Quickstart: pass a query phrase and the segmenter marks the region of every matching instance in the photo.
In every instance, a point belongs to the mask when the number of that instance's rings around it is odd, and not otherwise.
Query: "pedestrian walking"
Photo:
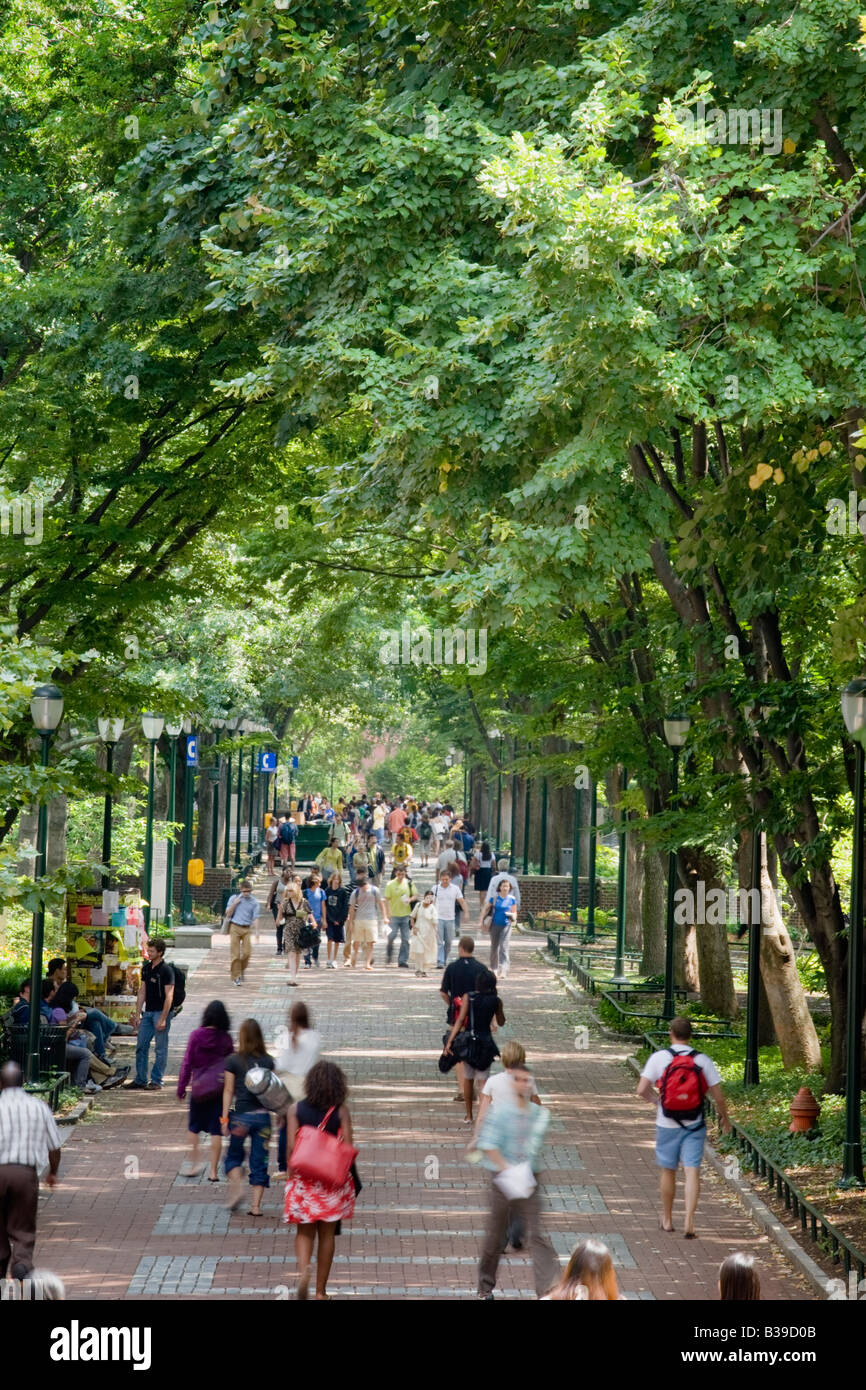
[[[323,849],[315,859],[315,863],[321,874],[322,881],[326,883],[332,872],[342,872],[343,864],[343,855],[337,840],[336,834],[332,832],[327,846]]]
[[[257,1066],[273,1069],[275,1061],[266,1050],[260,1026],[255,1019],[247,1019],[240,1025],[237,1050],[225,1062],[221,1120],[222,1134],[229,1134],[229,1144],[224,1166],[229,1185],[228,1210],[235,1210],[243,1200],[241,1180],[247,1137],[250,1142],[249,1165],[249,1183],[251,1190],[250,1216],[261,1216],[261,1203],[264,1190],[269,1186],[268,1165],[268,1148],[271,1132],[272,1116],[262,1107],[258,1096],[248,1091],[244,1080],[247,1072]]]
[[[292,1006],[289,1014],[288,1027],[277,1049],[275,1070],[288,1090],[293,1103],[304,1098],[306,1077],[311,1068],[319,1061],[322,1048],[321,1035],[313,1028],[308,1008],[303,1001],[297,1000]],[[281,1118],[278,1139],[278,1171],[285,1175],[287,1171],[287,1120],[285,1114]]]
[[[281,915],[284,931],[284,948],[287,958],[286,969],[291,971],[291,976],[287,984],[291,987],[297,987],[297,977],[300,967],[302,930],[311,924],[315,927],[315,920],[312,916],[301,886],[301,880],[297,874],[293,874],[283,896],[281,907]]]
[[[279,850],[282,863],[294,866],[296,854],[297,823],[292,815],[282,815],[278,831],[279,837]]]
[[[473,874],[473,884],[479,900],[479,922],[483,915],[487,896],[496,861],[489,844],[485,840],[479,848],[475,849],[470,865],[470,870]]]
[[[275,860],[279,844],[279,830],[277,821],[272,816],[265,830],[265,849],[268,872],[272,875],[275,871]]]
[[[345,926],[348,915],[350,890],[343,886],[340,871],[330,874],[323,911],[327,941],[327,955],[326,968],[336,969],[340,945],[345,943]]]
[[[147,943],[147,958],[142,967],[142,979],[137,998],[133,1025],[138,1034],[136,1048],[136,1071],[134,1080],[127,1084],[127,1089],[161,1090],[167,1062],[172,1005],[175,991],[175,978],[173,969],[164,961],[165,941],[159,938],[150,938]],[[149,1083],[147,1079],[148,1057],[151,1040],[155,1043],[155,1055]]]
[[[455,1036],[469,1024],[474,1037],[472,1060],[463,1062],[462,1080],[465,1109],[464,1124],[473,1123],[474,1089],[476,1080],[481,1088],[487,1081],[494,1058],[500,1054],[492,1035],[492,1025],[504,1026],[505,1020],[503,1005],[496,991],[497,982],[494,973],[483,968],[477,972],[474,990],[463,996],[460,1007],[444,1046],[445,1053],[450,1055]]]
[[[225,1062],[234,1050],[230,1030],[230,1020],[224,1004],[217,1000],[205,1007],[199,1027],[190,1034],[179,1073],[177,1087],[178,1100],[184,1102],[188,1086],[190,1091],[188,1126],[190,1137],[190,1153],[180,1170],[180,1176],[196,1177],[203,1169],[199,1159],[199,1137],[202,1132],[210,1137],[210,1161],[209,1182],[219,1182],[218,1169],[222,1146],[221,1107],[225,1083]]]
[[[469,1149],[477,1149],[478,1141],[488,1110],[497,1104],[513,1102],[514,1096],[513,1072],[517,1068],[526,1068],[526,1055],[524,1046],[516,1040],[510,1040],[502,1046],[501,1055],[503,1071],[488,1077],[481,1090],[474,1137]],[[507,1230],[507,1240],[514,1250],[523,1249],[524,1235],[518,1216],[511,1210]],[[530,1074],[530,1103],[541,1105],[534,1077]]]
[[[544,1138],[550,1119],[547,1108],[530,1105],[531,1078],[525,1067],[514,1067],[511,1072],[514,1090],[513,1100],[489,1109],[478,1145],[483,1156],[482,1160],[491,1172],[488,1222],[480,1259],[478,1292],[481,1299],[492,1300],[500,1258],[505,1248],[510,1214],[516,1214],[521,1223],[532,1262],[535,1288],[539,1298],[552,1288],[559,1275],[559,1263],[552,1246],[542,1232],[537,1177]]]
[[[393,849],[393,864],[395,873],[398,867],[403,867],[408,873],[413,857],[413,846],[412,833],[409,828],[405,828],[398,833]]]
[[[388,924],[388,909],[377,886],[363,878],[359,878],[357,887],[353,890],[350,899],[347,936],[351,936],[352,950],[351,966],[357,966],[359,949],[364,948],[366,955],[365,968],[369,971],[373,969],[374,948],[377,937],[380,918],[384,915],[385,924]]]
[[[284,925],[281,913],[282,898],[292,877],[291,869],[285,868],[271,885],[266,903],[274,918],[277,945],[276,956],[284,954],[283,940],[284,932]]]
[[[760,1301],[760,1279],[754,1256],[747,1254],[736,1252],[727,1257],[721,1264],[719,1274],[719,1295],[721,1301]]]
[[[345,1076],[339,1067],[327,1061],[318,1061],[307,1074],[305,1098],[295,1103],[288,1112],[287,1138],[290,1174],[285,1193],[284,1220],[297,1226],[296,1250],[299,1278],[296,1297],[301,1300],[308,1299],[312,1254],[316,1243],[316,1300],[327,1300],[327,1283],[333,1259],[335,1240],[341,1221],[352,1218],[358,1184],[354,1167],[340,1187],[326,1186],[322,1181],[292,1172],[292,1158],[298,1133],[305,1127],[321,1129],[351,1147],[353,1139],[351,1116],[347,1104],[348,1089]]]
[[[477,975],[484,967],[474,954],[474,939],[466,934],[459,939],[456,959],[445,967],[440,987],[440,995],[446,1004],[446,1032],[450,1030],[459,1013],[464,997],[475,989]],[[458,1061],[455,1070],[458,1090],[454,1100],[465,1104],[463,1065]]]
[[[50,1187],[56,1186],[61,1154],[61,1141],[52,1113],[44,1101],[26,1093],[22,1086],[22,1072],[17,1063],[9,1061],[0,1068],[0,1281],[10,1278],[24,1280],[33,1270],[33,1254],[36,1241],[39,1174],[47,1165],[46,1183]]]
[[[515,897],[518,909],[521,905],[521,898],[519,886],[516,876],[509,872],[509,858],[504,856],[497,861],[497,872],[491,879],[487,896],[487,909],[488,913],[497,893],[499,885],[503,878],[507,879],[510,886],[508,891]]]
[[[439,876],[439,880],[434,890],[434,902],[437,913],[437,928],[438,962],[439,968],[444,968],[448,961],[452,941],[456,934],[456,913],[458,908],[465,909],[466,905],[458,882],[454,882],[450,871],[446,868]]]
[[[610,1250],[601,1240],[590,1238],[579,1243],[575,1248],[560,1278],[541,1301],[621,1301]]]
[[[368,877],[377,887],[381,881],[381,877],[385,864],[385,853],[383,848],[376,840],[375,836],[369,835],[367,844],[368,866]]]
[[[390,966],[393,956],[393,948],[396,937],[400,935],[400,943],[398,955],[398,968],[409,968],[411,916],[412,910],[418,901],[418,895],[404,865],[398,865],[395,870],[395,875],[384,888],[384,898],[390,919],[391,929],[387,942],[386,953],[386,961]]]
[[[314,869],[309,876],[309,883],[304,892],[314,924],[307,923],[300,933],[300,945],[305,948],[304,961],[307,968],[311,968],[312,962],[319,968],[319,950],[323,917],[323,906],[326,894],[322,886],[320,873]]]
[[[506,876],[500,880],[492,907],[492,914],[490,928],[490,968],[502,978],[507,978],[510,964],[510,952],[509,947],[511,931],[517,917],[516,897],[508,891],[510,885]]]
[[[432,889],[428,889],[425,893],[422,901],[416,903],[411,916],[410,965],[414,965],[416,977],[425,978],[436,968],[437,954],[437,918]]]
[[[253,925],[256,921],[259,911],[259,902],[253,895],[253,883],[248,879],[243,879],[240,892],[231,897],[226,907],[225,920],[229,925],[230,947],[230,971],[232,982],[235,986],[241,986],[251,952],[250,942]]]
[[[428,866],[434,835],[429,815],[425,810],[421,815],[417,827],[422,869]]]
[[[637,1090],[638,1097],[653,1101],[653,1085],[658,1089],[656,1124],[656,1163],[660,1170],[660,1190],[662,1210],[659,1227],[668,1233],[674,1230],[672,1216],[678,1165],[682,1162],[685,1178],[685,1239],[695,1239],[694,1221],[700,1190],[700,1168],[706,1137],[704,1098],[708,1092],[716,1103],[724,1133],[730,1132],[730,1124],[718,1069],[706,1054],[695,1051],[690,1044],[692,1029],[689,1019],[677,1017],[669,1025],[670,1045],[653,1053],[644,1066]]]

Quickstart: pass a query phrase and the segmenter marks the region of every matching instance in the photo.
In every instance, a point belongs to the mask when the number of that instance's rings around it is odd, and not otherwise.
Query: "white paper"
[[[107,969],[104,964],[97,968],[92,968],[88,971],[91,983],[96,984],[105,981],[107,974]]]
[[[521,1163],[507,1168],[496,1175],[494,1181],[505,1197],[511,1200],[521,1200],[530,1196],[536,1186],[536,1180],[529,1163]]]
[[[119,910],[119,890],[102,890],[102,908],[103,912],[110,913]]]

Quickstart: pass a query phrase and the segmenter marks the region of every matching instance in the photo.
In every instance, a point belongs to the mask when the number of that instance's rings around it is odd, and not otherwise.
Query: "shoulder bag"
[[[298,1129],[290,1160],[292,1173],[309,1180],[319,1182],[325,1187],[337,1189],[343,1186],[349,1175],[351,1167],[358,1153],[356,1148],[343,1142],[341,1132],[337,1135],[330,1134],[324,1128],[336,1107],[331,1107],[317,1127],[302,1124]]]

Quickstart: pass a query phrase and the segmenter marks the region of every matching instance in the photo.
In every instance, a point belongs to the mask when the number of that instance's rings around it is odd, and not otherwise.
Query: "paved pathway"
[[[384,943],[376,946],[376,970],[302,971],[302,989],[290,991],[270,930],[263,932],[242,990],[228,984],[227,938],[221,938],[190,977],[186,1007],[172,1029],[169,1076],[175,1079],[186,1038],[210,998],[224,998],[235,1026],[248,1014],[258,1018],[268,1038],[284,1023],[290,995],[307,1000],[329,1056],[347,1071],[364,1189],[339,1241],[329,1289],[335,1297],[448,1299],[473,1297],[486,1207],[486,1175],[463,1160],[467,1135],[451,1082],[435,1068],[444,1015],[435,980],[416,980],[412,972],[384,967]],[[612,1249],[625,1297],[644,1300],[715,1299],[718,1264],[731,1249],[752,1250],[760,1259],[765,1299],[808,1299],[810,1291],[751,1224],[717,1178],[708,1172],[698,1215],[699,1241],[658,1231],[651,1111],[634,1097],[634,1081],[623,1064],[624,1047],[591,1036],[588,1050],[574,1050],[574,1028],[586,1016],[559,988],[530,938],[515,942],[516,965],[502,990],[508,1022],[499,1041],[514,1035],[525,1043],[543,1100],[553,1109],[544,1186],[547,1231],[563,1261],[581,1235],[599,1235]],[[70,1298],[292,1297],[296,1272],[293,1238],[280,1221],[282,1186],[278,1181],[265,1196],[263,1220],[228,1213],[220,1203],[226,1188],[177,1176],[186,1146],[186,1112],[170,1084],[162,1093],[108,1092],[64,1147],[62,1184],[41,1199],[38,1261],[65,1277]],[[497,1297],[534,1299],[531,1265],[523,1255],[510,1254],[502,1260]]]

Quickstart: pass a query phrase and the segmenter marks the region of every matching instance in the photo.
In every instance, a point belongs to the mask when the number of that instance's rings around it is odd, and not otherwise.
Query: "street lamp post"
[[[236,826],[235,853],[235,867],[240,868],[241,864],[241,826],[243,795],[243,737],[246,731],[246,720],[242,718],[235,722],[241,738],[238,751],[238,780]]]
[[[259,780],[258,767],[260,748],[254,745],[251,751],[249,805],[247,847],[247,854],[251,856],[253,849],[253,824],[258,825],[258,784]],[[250,732],[255,732],[259,726],[253,725]]]
[[[233,739],[234,726],[232,719],[226,719],[225,724],[227,736],[230,742],[230,748],[227,760],[227,780],[225,818],[224,853],[224,867],[229,867],[231,858],[231,809],[232,787],[232,756],[231,743]]]
[[[511,827],[510,836],[509,870],[513,871],[515,865],[516,831],[516,815],[518,780],[516,769],[516,764],[518,745],[516,737],[513,741],[512,753],[514,762],[512,777]]]
[[[113,770],[113,755],[116,744],[122,736],[124,720],[120,718],[100,717],[97,722],[99,736],[106,748],[106,769],[107,779],[111,778]],[[111,873],[110,868],[112,849],[112,796],[109,782],[104,801],[102,860],[105,870],[101,879],[102,890],[110,888]]]
[[[626,881],[627,842],[626,838],[627,814],[623,807],[620,821],[619,838],[618,887],[617,898],[618,906],[615,968],[611,983],[624,984],[628,982],[624,972],[625,929],[626,919]],[[628,771],[624,766],[622,784],[624,796],[628,786]]]
[[[547,836],[548,802],[548,782],[546,776],[542,780],[540,843],[540,874],[544,875],[546,870]]]
[[[527,877],[529,868],[529,846],[531,821],[530,817],[531,797],[531,780],[527,772],[524,779],[525,789],[524,823],[523,838],[523,874]]]
[[[669,853],[666,923],[665,956],[665,977],[663,1011],[663,1020],[668,1021],[675,1016],[674,990],[674,952],[675,932],[674,919],[675,897],[678,874],[678,850],[672,849]],[[689,716],[684,711],[674,711],[663,722],[665,738],[672,751],[671,806],[678,794],[678,775],[680,750],[685,743],[691,722]]]
[[[596,886],[597,828],[597,782],[593,775],[591,792],[590,831],[588,868],[589,884],[586,940],[594,940],[595,934]]]
[[[172,828],[167,837],[166,848],[166,907],[165,922],[167,931],[171,931],[173,926],[173,890],[175,847],[173,824],[175,820],[176,805],[177,751],[179,737],[183,730],[183,722],[179,720],[172,722],[166,722],[165,731],[170,740],[169,785],[167,819]]]
[[[142,728],[149,747],[148,774],[148,785],[144,874],[144,915],[145,929],[149,931],[151,912],[152,877],[153,865],[153,823],[154,803],[155,749],[164,727],[164,717],[151,713],[144,713],[142,717]]]
[[[845,1091],[846,1107],[845,1139],[843,1149],[843,1171],[840,1186],[846,1188],[864,1187],[864,1175],[861,1136],[863,969],[863,846],[864,824],[864,740],[866,736],[866,679],[859,678],[849,683],[842,694],[842,711],[847,730],[855,744],[854,829],[851,895],[848,938],[846,1077]]]
[[[28,1030],[28,1047],[26,1073],[28,1082],[38,1082],[40,1074],[40,1046],[42,963],[45,922],[44,900],[40,893],[32,925],[30,1003]],[[63,715],[63,694],[55,684],[45,684],[35,688],[30,703],[31,718],[41,740],[41,765],[43,769],[48,766],[50,743]],[[40,800],[37,821],[37,840],[34,878],[37,882],[45,876],[47,835],[47,803],[44,797]]]
[[[192,836],[194,813],[194,775],[197,765],[197,743],[195,762],[190,766],[189,742],[187,742],[184,772],[184,822],[182,843],[181,904],[181,924],[186,925],[196,925],[192,905],[192,886],[189,880],[189,863],[192,857]],[[184,719],[184,732],[188,739],[193,732],[193,725],[191,719]]]
[[[488,736],[491,742],[498,741],[497,774],[496,830],[495,834],[496,854],[497,861],[500,855],[501,815],[501,800],[502,778],[501,768],[502,758],[502,734],[497,728],[493,728],[488,731]]]
[[[574,804],[572,866],[570,919],[572,923],[576,924],[578,920],[579,892],[579,867],[581,840],[582,798],[583,768],[578,766],[574,782]],[[578,750],[582,755],[582,748],[579,744]]]
[[[221,754],[215,753],[215,760],[216,778],[210,774],[213,787],[212,812],[212,826],[211,863],[213,868],[217,868],[218,860],[219,829],[220,792],[221,770]],[[216,742],[218,742],[226,722],[223,717],[213,718],[212,724],[216,734]]]

